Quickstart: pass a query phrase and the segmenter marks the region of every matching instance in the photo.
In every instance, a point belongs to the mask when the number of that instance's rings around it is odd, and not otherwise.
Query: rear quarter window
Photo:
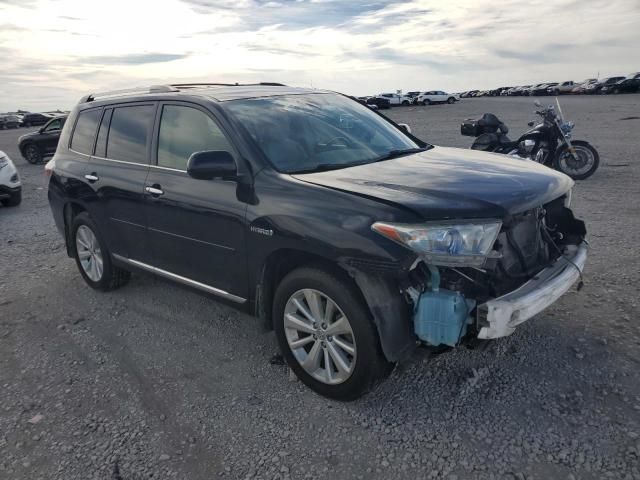
[[[92,154],[94,140],[101,113],[101,109],[94,109],[90,110],[86,110],[79,113],[75,128],[72,137],[70,147],[74,151],[88,155]]]

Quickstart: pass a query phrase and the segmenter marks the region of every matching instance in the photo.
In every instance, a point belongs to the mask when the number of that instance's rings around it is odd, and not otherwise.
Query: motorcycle
[[[552,105],[543,108],[539,101],[534,102],[538,109],[535,113],[543,118],[541,123],[529,122],[531,129],[526,132],[516,141],[512,141],[507,135],[509,128],[492,113],[486,113],[478,119],[466,119],[461,126],[461,135],[477,137],[470,149],[506,154],[519,158],[535,161],[553,168],[566,174],[575,180],[583,180],[591,176],[597,169],[599,165],[599,155],[595,148],[586,141],[580,140],[572,140],[572,133],[575,123],[564,120],[559,101],[556,99],[557,109]]]

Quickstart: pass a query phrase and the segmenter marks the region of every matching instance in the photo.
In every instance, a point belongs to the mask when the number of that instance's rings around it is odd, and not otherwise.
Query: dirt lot
[[[601,154],[602,166],[594,177],[575,186],[573,200],[575,212],[587,221],[592,248],[582,292],[571,291],[554,307],[521,327],[513,336],[493,343],[485,350],[460,349],[433,357],[421,349],[373,394],[346,405],[325,400],[289,378],[286,367],[269,363],[277,348],[273,333],[263,331],[258,321],[190,291],[138,273],[124,289],[105,294],[87,288],[66,254],[49,212],[41,166],[26,165],[16,150],[18,131],[0,131],[0,147],[16,161],[24,181],[24,201],[20,207],[0,210],[0,479],[166,479],[259,478],[404,479],[408,478],[565,479],[640,479],[639,285],[640,183],[640,95],[627,96],[562,98],[566,117],[577,122],[575,137],[591,140]],[[460,120],[489,110],[499,115],[517,136],[533,116],[531,98],[464,99],[460,104],[392,109],[390,117],[410,124],[415,134],[436,144],[467,147],[472,140],[459,135]]]

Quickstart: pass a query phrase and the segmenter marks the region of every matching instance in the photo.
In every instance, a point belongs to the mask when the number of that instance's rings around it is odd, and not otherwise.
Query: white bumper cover
[[[552,304],[568,291],[580,276],[576,266],[582,271],[586,262],[587,254],[587,243],[582,243],[564,256],[559,258],[553,265],[545,269],[519,288],[501,297],[488,301],[478,307],[478,316],[481,328],[478,335],[479,339],[492,339],[507,336],[514,332],[516,327],[520,324],[534,316]],[[567,258],[571,260],[575,265],[569,262]]]

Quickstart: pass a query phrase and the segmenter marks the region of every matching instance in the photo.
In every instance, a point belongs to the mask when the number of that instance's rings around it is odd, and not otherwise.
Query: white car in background
[[[437,103],[447,103],[452,104],[460,100],[459,96],[454,94],[450,94],[443,91],[429,91],[421,93],[417,98],[416,101],[417,104],[425,105],[429,105]]]
[[[21,190],[22,190],[20,178],[16,168],[14,164],[8,156],[2,151],[0,151],[0,202],[4,207],[15,206],[19,205],[21,202]]]
[[[412,98],[407,95],[395,93],[383,93],[376,96],[388,99],[391,105],[402,105],[407,106],[412,103]]]

